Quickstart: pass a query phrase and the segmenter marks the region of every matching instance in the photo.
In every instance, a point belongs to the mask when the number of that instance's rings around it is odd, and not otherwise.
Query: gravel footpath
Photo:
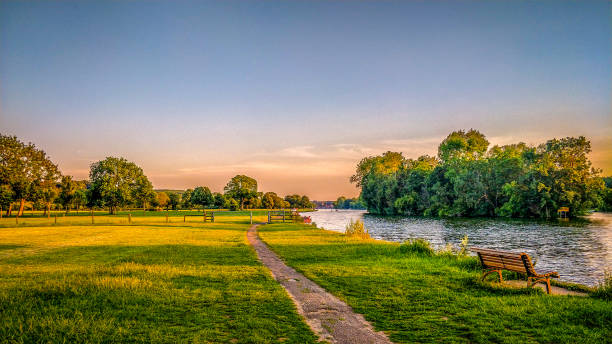
[[[287,265],[263,243],[257,234],[257,225],[252,225],[247,232],[248,242],[254,247],[260,260],[271,272],[273,276],[286,290],[296,306],[299,314],[303,316],[310,327],[319,337],[321,341],[326,341],[332,343],[392,343],[383,332],[376,332],[371,325],[361,314],[357,314],[345,303],[334,296]]]

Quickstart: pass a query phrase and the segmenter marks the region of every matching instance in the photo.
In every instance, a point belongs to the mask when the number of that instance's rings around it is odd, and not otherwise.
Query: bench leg
[[[550,278],[545,278],[538,279],[534,277],[528,277],[527,288],[535,286],[538,282],[545,282],[546,288],[546,292],[547,294],[551,294],[551,289]]]
[[[483,274],[481,281],[485,281],[484,280],[490,273],[497,272],[499,276],[500,283],[503,282],[502,274],[501,270],[487,270],[489,271],[485,271]]]

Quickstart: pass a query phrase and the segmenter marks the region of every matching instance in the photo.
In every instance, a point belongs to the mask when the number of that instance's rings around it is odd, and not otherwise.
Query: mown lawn
[[[230,217],[216,223],[183,222],[165,223],[165,218],[147,219],[147,224],[95,225],[80,224],[77,217],[72,224],[66,221],[56,225],[29,226],[13,228],[0,228],[0,341],[20,343],[46,342],[53,343],[89,342],[94,343],[131,342],[156,343],[271,343],[315,343],[315,337],[299,316],[285,292],[258,261],[254,252],[246,243],[245,234],[249,218]]]
[[[589,297],[549,296],[538,290],[505,288],[479,281],[481,271],[475,258],[458,258],[450,256],[431,256],[403,253],[399,244],[370,240],[350,239],[342,234],[300,225],[276,224],[259,227],[261,238],[290,265],[346,302],[372,322],[376,329],[385,331],[393,342],[483,343],[612,343],[612,302]]]

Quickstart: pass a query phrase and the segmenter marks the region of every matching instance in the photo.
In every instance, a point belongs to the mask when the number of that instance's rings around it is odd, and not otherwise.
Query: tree
[[[213,205],[213,196],[209,188],[200,186],[194,189],[192,195],[191,193],[190,202],[195,205],[200,205],[203,209]]]
[[[44,151],[37,149],[35,145],[31,143],[25,144],[17,139],[15,136],[7,136],[0,134],[0,186],[4,186],[5,190],[11,189],[9,193],[13,197],[12,202],[18,201],[20,204],[17,216],[22,216],[25,203],[28,198],[39,197],[44,194],[48,196],[52,196],[50,186],[58,182],[61,175],[57,166],[49,158]],[[8,207],[7,215],[10,215],[12,207]]]
[[[14,195],[12,190],[9,185],[5,184],[6,185],[0,185],[0,212],[4,211],[3,210],[3,209],[7,209],[11,204],[14,198]]]
[[[299,206],[303,209],[308,209],[313,208],[313,205],[308,196],[304,195],[301,198]]]
[[[225,203],[224,208],[226,208],[230,210],[230,211],[234,211],[238,210],[239,206],[239,205],[238,201],[233,198],[229,197],[228,196],[225,200]]]
[[[361,160],[351,180],[361,187],[361,198],[371,213],[438,216],[467,216],[552,217],[559,207],[570,207],[570,216],[582,215],[589,210],[603,207],[607,193],[602,179],[598,177],[599,171],[593,169],[589,160],[590,144],[585,137],[553,139],[536,147],[530,147],[523,143],[492,147],[488,150],[489,142],[483,134],[473,129],[469,131],[456,131],[449,134],[439,146],[438,159],[422,155],[417,160],[403,158],[400,153],[387,152],[380,156],[368,157]],[[340,198],[335,205],[344,207],[348,200]]]
[[[156,198],[158,206],[162,208],[166,208],[166,210],[167,210],[170,200],[170,199],[169,195],[165,192],[157,192],[156,194]]]
[[[87,197],[88,193],[86,188],[80,188],[75,191],[73,198],[73,203],[76,209],[77,213],[80,209],[80,207],[86,205],[88,201]]]
[[[183,194],[181,198],[182,198],[182,203],[181,207],[184,209],[191,209],[193,205],[191,201],[191,196],[193,192],[193,190],[191,189],[187,189]]]
[[[131,200],[128,202],[133,202],[138,205],[142,205],[143,211],[146,211],[147,205],[150,203],[154,203],[157,199],[152,184],[148,179],[142,172],[140,169],[140,173],[137,173],[134,183],[131,187]]]
[[[168,203],[172,209],[172,210],[176,210],[179,204],[180,204],[181,198],[180,194],[174,192],[170,192],[166,195],[168,195],[169,199]]]
[[[78,189],[78,185],[71,176],[63,176],[59,185],[59,189],[58,202],[64,209],[68,213],[73,202],[76,192]]]
[[[245,175],[237,175],[231,179],[225,187],[224,190],[226,195],[234,199],[239,203],[240,209],[244,209],[245,200],[246,201],[252,198],[257,197],[257,181],[254,179]]]
[[[280,208],[276,205],[280,205],[278,199],[282,200],[276,193],[272,192],[266,192],[262,197],[262,206],[267,209],[269,209]]]
[[[45,217],[49,213],[51,209],[51,205],[57,198],[59,194],[59,189],[58,184],[52,181],[44,181],[36,183],[34,189],[33,194],[33,198],[38,201],[39,201],[45,205],[44,212]]]
[[[218,209],[222,209],[224,207],[225,203],[225,198],[222,193],[216,192],[214,193],[213,194],[213,203],[214,207]]]
[[[91,193],[92,201],[96,203],[100,206],[108,207],[111,214],[115,214],[118,207],[124,206],[134,201],[139,202],[143,205],[143,209],[146,209],[146,205],[151,199],[153,192],[151,183],[144,174],[141,168],[123,158],[107,157],[106,159],[92,164],[90,169]]]
[[[289,207],[294,208],[298,208],[300,205],[301,200],[301,196],[296,194],[292,194],[294,195],[289,195],[285,196],[284,200],[289,203]]]

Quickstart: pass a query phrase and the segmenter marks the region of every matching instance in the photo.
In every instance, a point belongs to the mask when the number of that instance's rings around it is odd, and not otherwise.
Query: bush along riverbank
[[[393,342],[413,342],[536,343],[540,342],[571,343],[579,339],[583,343],[606,343],[612,338],[612,303],[610,299],[610,283],[595,290],[574,285],[575,289],[591,292],[588,297],[568,296],[550,296],[538,289],[510,287],[493,282],[493,276],[481,283],[481,267],[476,258],[451,249],[433,251],[426,241],[418,240],[402,244],[373,240],[363,236],[347,235],[304,225],[288,224],[276,224],[260,227],[259,232],[262,239],[291,266],[346,302],[357,312],[362,314],[378,330],[385,331]],[[503,277],[510,279],[520,277],[506,272]]]

